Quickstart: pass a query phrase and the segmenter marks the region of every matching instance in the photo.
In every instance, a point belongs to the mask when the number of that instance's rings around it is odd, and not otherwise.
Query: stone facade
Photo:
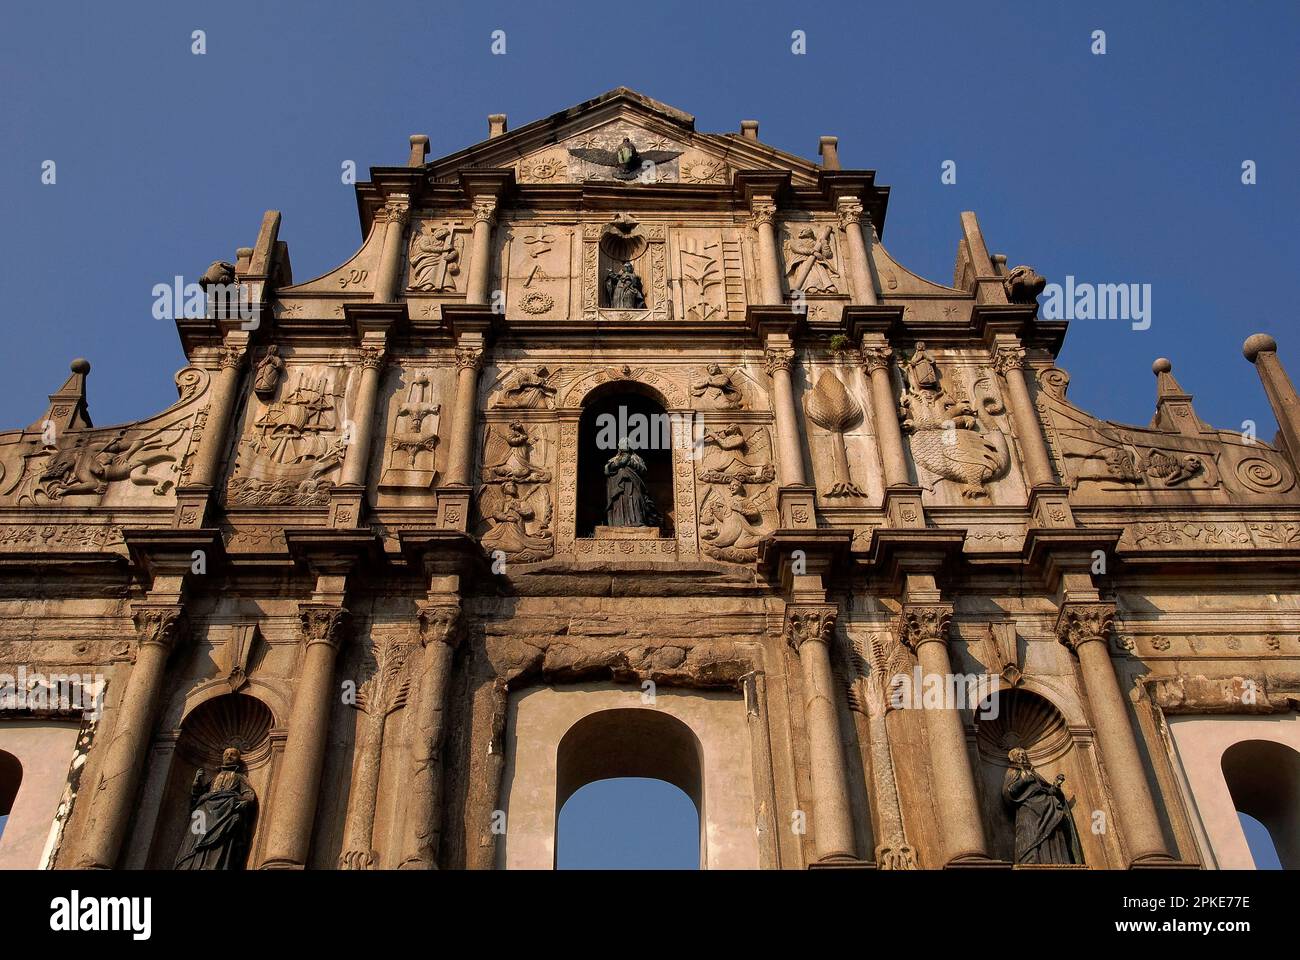
[[[200,809],[246,830],[232,855],[251,868],[482,868],[551,865],[557,805],[585,782],[613,775],[658,776],[682,787],[700,807],[703,866],[1025,867],[1017,815],[1003,796],[1018,749],[1046,783],[1059,775],[1085,867],[1236,865],[1242,855],[1217,757],[1242,740],[1299,750],[1300,562],[1300,403],[1267,336],[1246,342],[1282,429],[1275,444],[1203,424],[1165,359],[1156,362],[1156,413],[1147,427],[1101,421],[1070,403],[1057,357],[1066,324],[1037,316],[1042,277],[989,253],[974,214],[963,214],[951,287],[909,273],[881,245],[888,195],[869,171],[842,169],[829,136],[815,164],[764,145],[751,121],[737,134],[699,134],[691,116],[623,88],[515,131],[494,115],[488,141],[429,163],[427,137],[412,137],[408,165],[376,168],[357,188],[363,244],[339,269],[295,284],[275,211],[266,214],[254,244],[204,278],[239,285],[257,316],[220,309],[176,323],[190,365],[177,374],[178,402],[156,417],[108,428],[91,425],[83,360],[32,426],[0,435],[0,672],[102,676],[102,711],[32,703],[0,712],[0,751],[27,756],[33,792],[0,843],[0,866],[171,868]],[[620,410],[655,414],[645,471],[660,523],[609,525],[593,417]],[[933,676],[955,693],[975,699],[923,701]]]

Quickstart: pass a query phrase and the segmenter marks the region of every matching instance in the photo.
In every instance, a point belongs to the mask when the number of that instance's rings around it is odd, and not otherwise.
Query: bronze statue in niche
[[[220,770],[206,783],[202,769],[197,771],[191,788],[190,821],[176,858],[174,868],[178,870],[242,870],[245,865],[257,807],[257,797],[248,780],[240,771],[242,761],[239,749],[231,747],[223,751]]]
[[[607,492],[606,525],[613,527],[653,527],[660,525],[661,519],[645,482],[646,464],[640,456],[630,450],[628,442],[626,438],[620,440],[617,452],[604,466]]]
[[[1011,764],[1004,779],[1002,793],[1004,803],[1014,811],[1015,837],[1015,864],[1083,864],[1078,837],[1063,790],[1064,774],[1059,774],[1050,784],[1035,771],[1024,748],[1016,747],[1007,754]]]
[[[615,309],[646,309],[646,303],[641,279],[636,274],[630,261],[625,261],[621,270],[616,272],[612,270],[607,273],[604,284],[604,290],[606,299],[605,306]]]

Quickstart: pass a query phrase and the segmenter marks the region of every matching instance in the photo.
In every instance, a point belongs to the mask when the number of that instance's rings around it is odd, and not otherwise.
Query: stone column
[[[847,259],[852,286],[855,295],[854,302],[858,304],[874,305],[879,302],[870,265],[869,240],[870,221],[863,229],[862,221],[863,205],[857,198],[843,197],[838,200],[837,205],[841,225],[848,247]]]
[[[305,645],[292,705],[286,745],[276,780],[274,802],[269,808],[270,820],[263,869],[303,869],[307,862],[317,804],[331,709],[336,693],[333,680],[337,655],[342,643],[348,617],[347,609],[329,603],[305,602],[299,605]]]
[[[366,715],[356,743],[357,757],[339,867],[346,870],[370,870],[374,865],[373,834],[385,732],[388,716],[405,704],[408,683],[407,662],[412,644],[391,639],[376,644],[374,650],[374,673],[358,686],[355,706]]]
[[[1243,343],[1243,352],[1246,358],[1255,365],[1266,395],[1273,410],[1293,465],[1300,465],[1300,400],[1293,384],[1277,356],[1277,344],[1273,337],[1266,334],[1254,334]]]
[[[456,348],[457,380],[455,419],[452,429],[446,480],[448,485],[466,485],[470,484],[475,432],[477,420],[477,380],[483,357],[483,347],[477,343],[467,343],[462,337],[462,344]]]
[[[862,349],[862,357],[870,378],[873,421],[887,487],[906,486],[910,483],[891,374],[892,350],[882,338],[874,341],[864,338]]]
[[[235,405],[243,360],[246,351],[247,333],[229,336],[222,352],[220,370],[212,385],[206,423],[191,475],[191,483],[198,486],[213,487],[217,484],[222,454],[227,446],[230,422]]]
[[[497,204],[496,197],[478,197],[473,200],[472,208],[474,219],[466,299],[466,304],[486,304],[490,302],[489,290],[491,271],[491,242]]]
[[[1013,421],[1031,487],[1050,486],[1056,483],[1038,415],[1029,394],[1024,375],[1025,350],[1017,345],[999,345],[994,361],[995,369],[1006,383]]]
[[[447,692],[454,653],[461,636],[459,606],[452,603],[425,602],[420,605],[420,638],[425,650],[420,682],[415,701],[416,725],[409,784],[411,793],[406,813],[399,869],[436,869],[441,830],[443,771],[441,755]]]
[[[787,346],[768,346],[765,352],[767,370],[772,379],[774,394],[773,399],[778,438],[779,454],[777,465],[779,473],[778,479],[781,486],[805,485],[805,477],[799,426],[790,373],[795,354],[794,348]]]
[[[134,605],[133,614],[137,632],[136,658],[114,721],[112,738],[107,745],[97,789],[91,796],[92,812],[78,866],[83,869],[111,869],[116,866],[133,812],[140,780],[163,694],[166,662],[187,624],[182,607],[174,604],[145,602]]]
[[[784,303],[782,287],[782,271],[777,249],[774,226],[774,222],[777,206],[771,198],[756,198],[751,203],[752,222],[757,234],[760,277],[760,291],[763,303],[768,305]]]
[[[375,410],[385,356],[383,338],[368,345],[363,345],[361,353],[362,375],[357,397],[350,444],[347,450],[342,472],[341,483],[346,486],[365,486],[374,422]]]
[[[405,259],[405,230],[409,217],[409,200],[404,197],[396,197],[386,201],[383,210],[376,213],[376,219],[385,223],[385,234],[373,299],[374,303],[389,303],[394,301],[396,293],[401,287],[401,272]]]
[[[944,865],[966,859],[988,859],[988,850],[961,712],[954,709],[923,708],[930,749],[930,765],[936,813],[943,833]],[[952,669],[948,648],[948,636],[953,610],[947,603],[905,604],[900,619],[899,638],[917,654],[924,683],[940,682],[948,690]]]
[[[792,605],[787,607],[786,638],[798,655],[802,669],[815,835],[817,862],[855,858],[854,835],[844,753],[835,703],[836,684],[832,672],[829,648],[836,622],[835,607]]]
[[[1168,859],[1169,855],[1125,703],[1110,656],[1107,642],[1115,612],[1114,604],[1101,602],[1075,602],[1062,605],[1056,624],[1057,638],[1078,656],[1083,683],[1092,713],[1098,747],[1108,776],[1114,805],[1132,861]]]

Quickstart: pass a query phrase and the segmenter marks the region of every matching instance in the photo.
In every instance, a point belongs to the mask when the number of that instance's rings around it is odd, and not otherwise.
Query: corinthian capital
[[[769,225],[774,222],[777,208],[774,201],[766,200],[754,200],[751,205],[751,221],[754,226]]]
[[[222,369],[239,369],[246,351],[246,347],[239,344],[230,344],[225,346],[221,350],[220,359]]]
[[[766,348],[765,355],[765,363],[768,374],[773,375],[778,371],[790,372],[795,354],[793,348],[785,347]]]
[[[472,204],[472,212],[475,223],[483,222],[490,224],[495,221],[497,206],[497,202],[495,198],[480,198],[474,200]]]
[[[390,222],[405,225],[409,219],[410,213],[409,203],[402,200],[391,199],[386,201],[383,208],[376,213],[376,218],[382,222]]]
[[[1055,626],[1055,633],[1059,641],[1075,653],[1081,644],[1095,640],[1105,643],[1111,631],[1115,614],[1115,607],[1114,603],[1098,602],[1074,602],[1065,604],[1061,607]]]
[[[837,209],[841,226],[846,229],[859,224],[863,215],[864,208],[861,202],[853,198],[842,198],[838,201]]]
[[[299,603],[299,612],[304,639],[308,647],[320,643],[327,644],[336,650],[341,646],[345,635],[350,613],[344,608],[330,603]]]
[[[455,351],[457,370],[469,369],[476,370],[480,367],[484,352],[481,347],[473,346],[458,346]]]
[[[1008,371],[1024,369],[1025,349],[1018,347],[1004,346],[999,348],[994,359],[994,368],[999,375],[1005,376]]]
[[[137,634],[137,642],[140,647],[155,645],[163,648],[165,652],[171,652],[188,628],[188,622],[183,608],[179,605],[144,602],[133,606],[132,614]]]
[[[461,612],[458,603],[445,603],[426,601],[417,603],[421,645],[426,647],[434,643],[444,643],[454,649],[460,641],[462,633]]]
[[[373,346],[362,347],[360,360],[363,369],[380,369],[385,359],[385,352],[384,348]]]
[[[830,605],[818,605],[800,606],[792,605],[787,607],[784,629],[787,642],[798,652],[804,643],[810,641],[829,644],[832,639],[837,619],[837,608]]]
[[[930,642],[946,643],[953,614],[953,607],[949,604],[935,603],[937,604],[909,604],[904,607],[900,615],[897,631],[900,639],[908,648],[915,652],[923,644]]]
[[[864,347],[861,352],[863,363],[867,371],[871,373],[878,369],[889,370],[893,352],[889,345]]]

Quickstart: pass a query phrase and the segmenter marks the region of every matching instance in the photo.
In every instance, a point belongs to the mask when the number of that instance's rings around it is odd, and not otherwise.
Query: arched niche
[[[617,777],[646,777],[665,781],[686,793],[699,811],[701,868],[752,869],[759,867],[758,820],[749,719],[740,693],[658,687],[652,704],[643,702],[640,688],[601,682],[530,688],[512,693],[507,716],[501,804],[506,816],[506,829],[497,846],[497,867],[512,869],[554,869],[558,815],[565,801],[586,784]]]
[[[982,702],[974,713],[983,817],[992,857],[1013,863],[1015,859],[1015,812],[1003,802],[1002,787],[1011,765],[1009,754],[1013,748],[1025,748],[1036,772],[1050,784],[1058,774],[1065,774],[1063,790],[1069,804],[1085,865],[1103,865],[1110,859],[1091,829],[1093,812],[1100,808],[1095,762],[1088,751],[1078,749],[1076,731],[1072,730],[1061,710],[1043,695],[1019,686],[999,689],[994,696]]]
[[[1268,832],[1283,869],[1300,869],[1300,752],[1285,744],[1270,740],[1250,739],[1234,743],[1224,751],[1220,763],[1224,779],[1236,810],[1256,819]]]
[[[645,483],[657,509],[659,536],[671,539],[675,531],[673,423],[659,393],[635,380],[604,385],[588,394],[584,401],[578,424],[577,461],[577,498],[575,535],[579,538],[593,538],[597,527],[606,524],[607,480],[604,470],[606,463],[617,454],[619,442],[627,441],[631,452],[641,458],[646,466]]]
[[[157,869],[171,869],[190,819],[191,785],[200,769],[208,779],[220,768],[223,751],[229,747],[239,748],[243,766],[241,772],[247,777],[257,796],[258,812],[249,846],[247,865],[250,869],[259,862],[266,808],[273,780],[274,759],[278,751],[278,737],[273,736],[275,721],[271,710],[259,698],[243,693],[229,693],[204,700],[186,715],[177,738],[159,805],[159,815],[148,866]]]

